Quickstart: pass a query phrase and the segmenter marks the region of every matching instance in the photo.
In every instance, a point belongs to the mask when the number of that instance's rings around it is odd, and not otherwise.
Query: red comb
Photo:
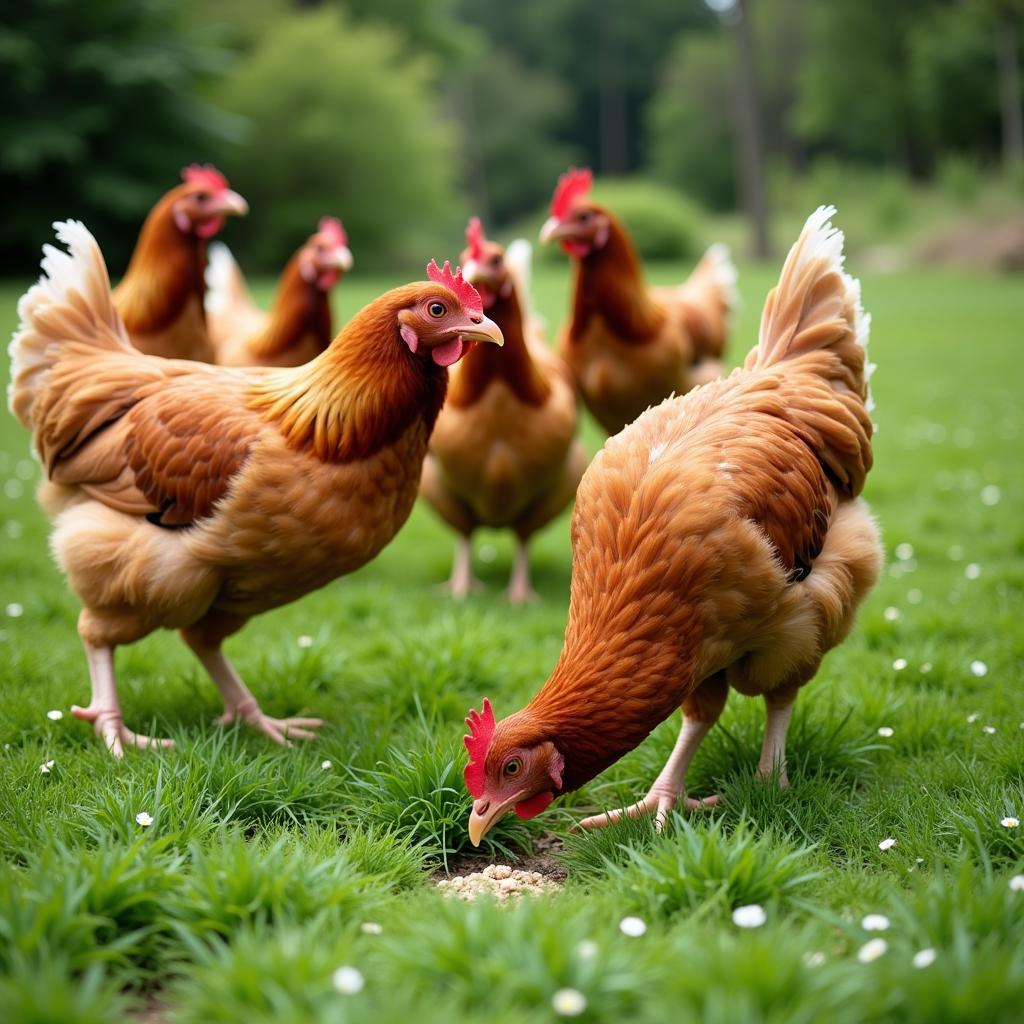
[[[427,267],[427,275],[433,281],[453,291],[464,307],[473,312],[479,314],[483,313],[482,299],[476,289],[461,277],[461,267],[457,267],[453,275],[449,262],[445,261],[443,268],[439,268],[436,261],[432,259]]]
[[[572,167],[561,176],[555,190],[550,208],[550,212],[552,216],[560,219],[566,217],[577,200],[589,192],[592,184],[592,173],[590,169],[579,169]]]
[[[484,766],[488,749],[495,729],[495,717],[488,698],[484,698],[481,712],[471,709],[465,721],[470,730],[470,735],[464,736],[464,743],[471,759],[465,768],[464,775],[466,786],[474,798],[479,798],[485,790],[485,770]]]
[[[202,183],[207,187],[215,191],[221,191],[229,189],[229,184],[225,176],[210,164],[202,165],[194,164],[182,169],[182,179],[186,182]]]
[[[465,234],[465,238],[471,259],[479,260],[484,256],[483,247],[486,240],[480,217],[473,217],[468,223]]]
[[[337,218],[324,216],[319,222],[318,227],[318,233],[328,236],[331,243],[336,246],[348,246],[347,234],[344,229],[342,222]]]

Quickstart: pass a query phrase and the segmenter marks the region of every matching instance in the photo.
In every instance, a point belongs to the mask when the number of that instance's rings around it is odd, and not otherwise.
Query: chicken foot
[[[133,732],[124,725],[121,709],[117,692],[114,668],[114,648],[110,646],[96,646],[83,639],[90,674],[91,686],[91,699],[88,707],[72,706],[71,713],[75,718],[92,723],[95,732],[115,758],[122,758],[125,745],[146,749],[151,748],[174,748],[174,741],[166,738],[154,738]]]
[[[306,717],[274,718],[265,714],[257,701],[223,653],[219,644],[215,647],[205,647],[187,632],[183,631],[184,638],[206,670],[222,695],[225,706],[225,713],[217,719],[217,724],[228,725],[238,719],[260,731],[280,746],[291,747],[291,738],[315,740],[318,736],[310,730],[318,728],[324,724],[322,719]]]
[[[509,585],[505,593],[506,598],[511,605],[528,603],[538,600],[538,595],[531,587],[528,543],[517,537],[515,558]]]

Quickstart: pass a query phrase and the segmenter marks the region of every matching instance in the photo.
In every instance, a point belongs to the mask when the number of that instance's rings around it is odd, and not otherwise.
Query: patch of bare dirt
[[[561,840],[554,836],[546,836],[537,841],[533,853],[510,859],[508,863],[483,865],[483,858],[463,854],[449,859],[447,872],[441,868],[432,877],[436,885],[446,893],[470,900],[482,893],[489,893],[502,900],[527,894],[542,894],[557,888],[564,882],[567,872],[557,855],[563,848]]]
[[[921,244],[918,255],[922,263],[932,265],[958,267],[979,270],[1009,272],[1024,270],[1024,216],[1012,215],[1000,220],[983,219],[963,220],[935,232]]]

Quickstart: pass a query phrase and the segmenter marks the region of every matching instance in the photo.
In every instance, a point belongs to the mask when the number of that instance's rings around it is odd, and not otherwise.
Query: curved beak
[[[541,242],[545,244],[557,239],[562,236],[560,230],[563,226],[564,222],[559,218],[552,216],[547,219],[541,228],[539,238]]]
[[[527,790],[523,789],[500,804],[495,804],[486,798],[475,801],[467,826],[469,837],[474,847],[478,847],[483,838],[497,822],[507,812],[526,795]]]
[[[480,342],[490,342],[502,347],[504,340],[503,335],[498,325],[486,317],[482,317],[479,321],[457,329],[465,339]]]
[[[338,269],[347,272],[353,267],[353,257],[351,252],[347,246],[338,246],[334,251],[332,255]]]
[[[217,212],[221,214],[243,216],[247,214],[249,210],[248,202],[239,194],[232,190],[228,189],[220,193]]]

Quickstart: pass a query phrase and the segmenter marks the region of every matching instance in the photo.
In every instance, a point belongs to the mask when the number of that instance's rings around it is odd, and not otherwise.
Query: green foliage
[[[354,24],[335,10],[325,9],[280,19],[239,62],[217,90],[217,102],[248,123],[244,139],[224,152],[225,171],[251,204],[253,214],[238,229],[247,261],[266,268],[277,268],[326,212],[343,217],[358,266],[365,268],[385,262],[421,266],[429,255],[456,255],[439,246],[438,229],[459,229],[454,191],[453,127],[440,118],[432,93],[434,74],[428,60],[405,53],[400,38],[386,28]]]
[[[26,263],[37,254],[54,218],[82,217],[103,242],[113,267],[121,266],[141,220],[157,197],[178,182],[182,165],[209,156],[212,145],[230,129],[230,123],[195,95],[198,81],[223,67],[224,56],[180,29],[178,5],[171,0],[96,3],[79,0],[40,0],[30,3],[6,5],[0,43],[0,77],[5,83],[5,101],[0,113],[0,187],[9,199],[0,228],[0,271],[26,273]]]
[[[38,962],[17,961],[9,975],[0,977],[0,1019],[19,1024],[107,1024],[111,1021],[126,1019],[134,1007],[115,981],[106,977],[99,965],[93,965],[79,973],[70,969],[65,959],[57,957]]]

